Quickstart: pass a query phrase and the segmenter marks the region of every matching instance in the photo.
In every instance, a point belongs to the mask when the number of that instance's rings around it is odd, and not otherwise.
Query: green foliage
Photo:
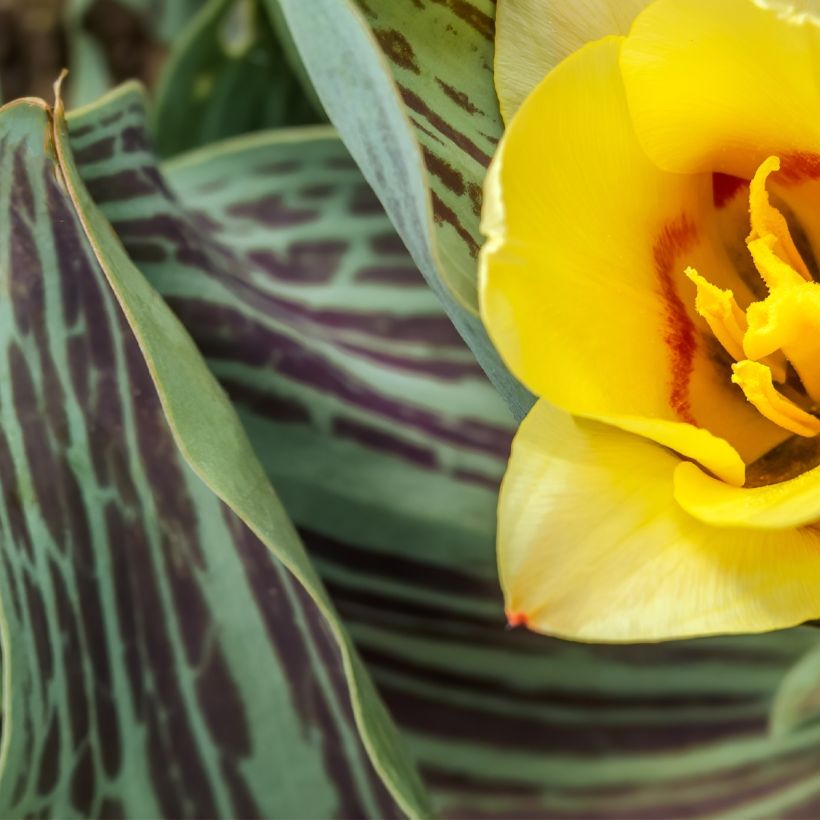
[[[210,0],[183,31],[167,63],[158,89],[155,110],[155,129],[157,150],[166,157],[222,138],[263,128],[315,122],[321,119],[316,106],[303,85],[303,79],[292,70],[288,54],[278,39],[260,0]]]
[[[1,464],[4,501],[0,515],[3,537],[4,752],[0,796],[3,815],[319,816],[334,813],[380,816],[394,812],[367,754],[407,810],[423,814],[424,794],[398,736],[263,472],[228,401],[216,385],[187,334],[127,256],[78,175],[59,107],[53,115],[43,104],[22,101],[0,111],[4,258],[11,298],[4,301]],[[87,111],[82,129],[105,141]]]
[[[491,76],[493,4],[485,0],[216,0],[174,4],[127,0],[173,49],[155,100],[130,83],[65,119],[41,102],[17,102],[0,110],[0,262],[6,297],[0,304],[0,637],[3,655],[3,743],[0,755],[0,816],[49,816],[496,817],[815,816],[820,798],[816,631],[805,628],[769,635],[620,648],[571,644],[505,628],[494,557],[495,503],[514,425],[530,401],[497,358],[476,315],[475,264],[482,178],[500,129]],[[106,55],[86,47],[82,0],[66,11],[76,23],[75,94],[94,98],[112,83]],[[315,125],[314,88],[335,126]]]
[[[351,0],[279,0],[295,41],[326,111],[381,201],[419,267],[471,349],[518,419],[523,416],[533,400],[502,364],[477,316],[476,259],[479,246],[478,229],[483,175],[501,128],[490,75],[492,46],[486,26],[475,26],[472,19],[486,14],[467,3],[443,3],[427,0],[416,3],[367,2],[368,19]],[[448,68],[444,74],[432,76],[432,66]],[[430,96],[440,104],[440,109],[428,107]],[[476,134],[481,134],[481,148],[475,148]],[[388,62],[384,48],[394,61]]]

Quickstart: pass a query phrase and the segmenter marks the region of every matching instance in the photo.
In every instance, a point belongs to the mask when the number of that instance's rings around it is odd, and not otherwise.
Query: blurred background
[[[48,97],[55,78],[62,68],[70,65],[75,57],[79,65],[96,63],[98,69],[104,68],[115,83],[134,76],[150,85],[154,84],[168,50],[163,35],[171,32],[166,8],[160,15],[152,2],[129,2],[125,0],[0,0],[0,89],[5,100],[28,95]],[[180,0],[178,17],[184,17],[200,5],[199,0]],[[88,49],[87,55],[77,54],[77,49]]]

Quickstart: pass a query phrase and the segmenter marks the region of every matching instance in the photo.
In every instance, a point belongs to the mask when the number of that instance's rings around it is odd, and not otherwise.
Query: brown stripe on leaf
[[[420,70],[416,60],[412,45],[402,33],[395,29],[380,29],[376,28],[373,32],[387,58],[399,66],[415,74],[419,74]]]
[[[493,17],[477,8],[475,4],[466,0],[429,0],[427,1],[447,8],[461,20],[476,31],[486,40],[493,42],[495,37],[495,21]]]
[[[472,103],[466,93],[455,88],[441,79],[436,77],[436,82],[445,94],[457,105],[469,114],[472,115],[481,113],[479,108]]]
[[[306,208],[294,208],[287,205],[282,195],[265,195],[254,200],[237,202],[227,207],[225,212],[231,217],[257,223],[267,227],[274,228],[291,227],[313,221],[318,218],[318,214],[315,210]]]
[[[348,243],[340,240],[317,240],[311,241],[298,241],[289,245],[285,251],[263,250],[256,250],[248,252],[248,260],[278,281],[295,284],[328,284],[338,272],[341,263],[348,248]]]
[[[443,159],[437,155],[425,146],[423,146],[423,154],[428,171],[439,179],[451,191],[460,196],[464,194],[466,190],[464,178],[462,174],[455,169]]]
[[[465,243],[473,257],[477,257],[480,247],[478,243],[471,233],[463,226],[458,216],[441,198],[435,190],[431,190],[431,194],[434,219],[437,224],[447,224],[451,226]]]
[[[223,506],[223,515],[233,536],[234,544],[242,560],[247,578],[271,643],[287,672],[286,678],[294,708],[306,734],[317,728],[321,729],[322,747],[325,764],[334,781],[340,785],[340,817],[359,817],[367,814],[360,801],[357,786],[350,769],[351,761],[323,692],[312,670],[312,661],[303,641],[293,639],[301,630],[284,585],[297,595],[302,591],[298,583],[290,581],[285,570],[275,564],[268,551],[232,512]],[[314,603],[309,599],[301,605],[301,618],[311,626],[312,643],[316,647],[329,641],[328,646],[320,648],[321,654],[329,653],[332,665],[341,666],[339,651]],[[353,726],[352,712],[348,707],[345,719]]]
[[[416,93],[406,86],[399,84],[400,91],[407,106],[425,119],[441,134],[448,138],[454,144],[484,167],[489,165],[491,157],[480,149],[470,138],[449,124],[446,120],[427,105]]]

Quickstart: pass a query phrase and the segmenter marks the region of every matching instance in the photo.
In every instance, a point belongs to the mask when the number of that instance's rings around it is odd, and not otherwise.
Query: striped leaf
[[[392,533],[398,514],[406,521],[408,550],[423,526],[445,542],[455,516],[472,522],[459,536],[470,550],[472,534],[492,529],[497,486],[513,429],[509,415],[414,267],[379,204],[332,130],[318,128],[249,137],[199,152],[166,166],[174,197],[158,177],[142,125],[139,92],[132,88],[111,99],[110,106],[72,120],[83,177],[134,259],[184,323],[239,410],[260,457],[291,512],[322,517],[336,534],[357,540]],[[454,476],[466,482],[457,510],[452,508],[446,490]],[[430,487],[442,487],[439,503],[430,504]],[[104,126],[114,110],[124,117]],[[91,116],[100,126],[85,134]]]
[[[419,267],[443,303],[444,308],[515,415],[522,418],[533,400],[501,363],[477,316],[476,257],[480,241],[478,226],[484,173],[501,129],[492,81],[493,4],[488,0],[368,0],[357,5],[351,0],[266,0],[281,7],[324,108],[378,196]]]
[[[820,808],[820,730],[809,727],[771,737],[769,727],[771,699],[788,672],[816,642],[816,631],[800,629],[769,635],[632,647],[589,647],[505,629],[494,564],[492,514],[509,431],[490,386],[476,377],[424,289],[418,289],[407,260],[345,153],[326,131],[303,131],[238,140],[177,159],[158,177],[148,145],[125,152],[122,134],[139,128],[138,97],[126,89],[93,119],[109,121],[113,109],[128,111],[119,122],[86,133],[88,116],[73,121],[83,175],[139,265],[184,320],[236,404],[259,454],[277,486],[374,678],[412,746],[440,814],[451,817],[548,817],[815,816]],[[110,138],[120,150],[102,151]],[[288,453],[279,463],[268,453]]]
[[[318,104],[309,99],[300,77],[291,69],[287,50],[280,42],[261,0],[210,0],[190,22],[180,36],[164,68],[155,103],[155,130],[157,151],[165,157],[223,138],[264,128],[320,121]]]
[[[382,777],[405,809],[424,814],[424,794],[398,738],[235,416],[184,330],[129,260],[79,178],[61,115],[38,102],[20,101],[0,110],[0,266],[7,284],[0,327],[0,482],[0,586],[4,708],[0,816],[377,816],[397,814]],[[125,147],[138,137],[134,131],[122,130]]]

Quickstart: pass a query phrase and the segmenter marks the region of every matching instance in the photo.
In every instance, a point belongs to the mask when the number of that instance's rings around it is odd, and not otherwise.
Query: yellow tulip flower
[[[509,82],[517,64],[526,64],[537,21],[497,57],[497,84],[508,125],[485,185],[480,282],[481,313],[491,336],[511,370],[540,398],[516,436],[499,503],[499,566],[510,622],[566,638],[593,641],[639,641],[778,629],[820,617],[820,250],[820,25],[812,14],[790,5],[737,0],[657,0],[630,4],[638,13],[626,36],[608,36],[582,46],[552,69],[523,100],[522,83]],[[499,39],[523,19],[510,11],[514,6],[556,6],[546,0],[500,0]],[[542,49],[537,66],[550,63]]]

